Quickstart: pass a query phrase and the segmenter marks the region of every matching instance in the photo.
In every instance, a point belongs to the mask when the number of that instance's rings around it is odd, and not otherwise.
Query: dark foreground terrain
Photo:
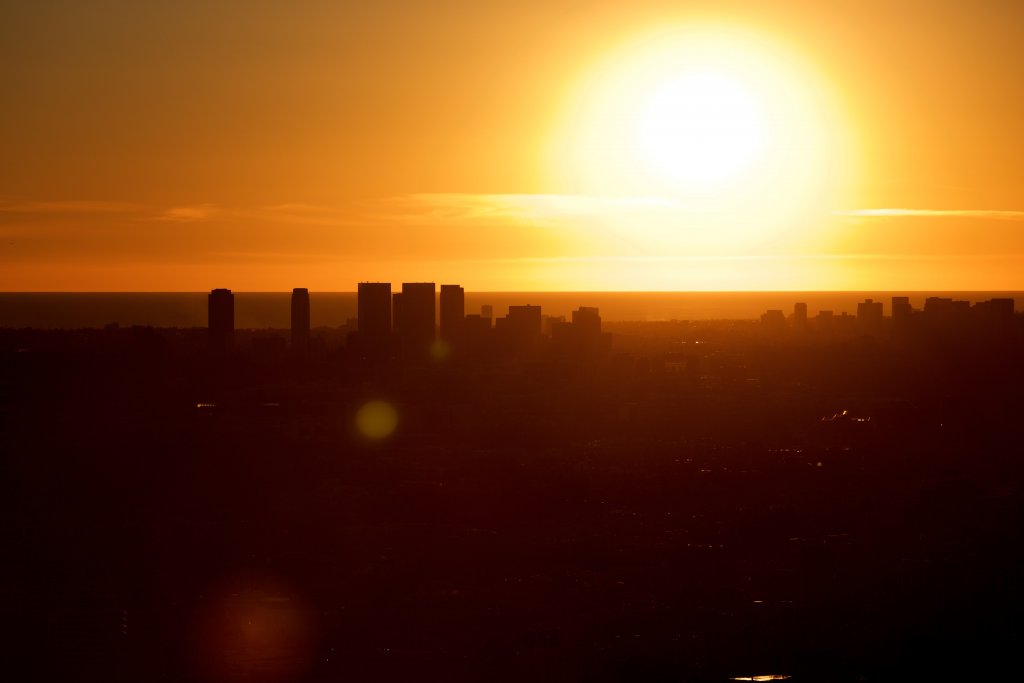
[[[765,333],[752,324],[613,325],[613,352],[596,358],[495,354],[427,362],[398,362],[358,356],[332,344],[302,358],[240,336],[236,353],[218,357],[204,353],[205,330],[120,329],[66,332],[0,331],[0,447],[2,453],[4,666],[6,680],[184,681],[589,680],[720,681],[776,673],[794,681],[979,680],[1020,670],[1022,595],[1024,346],[1018,328],[998,335],[821,336]],[[358,433],[354,416],[371,399],[387,400],[399,417],[394,434],[376,441]]]

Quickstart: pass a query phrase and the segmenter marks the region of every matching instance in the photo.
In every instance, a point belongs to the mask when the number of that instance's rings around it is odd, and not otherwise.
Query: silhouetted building
[[[794,303],[793,324],[795,328],[800,329],[806,328],[808,319],[807,314],[807,303]]]
[[[553,349],[563,355],[582,357],[593,357],[611,349],[611,335],[602,333],[601,328],[601,320],[598,309],[593,307],[581,307],[577,310],[572,312],[572,323],[561,322],[553,324],[551,330]]]
[[[541,335],[542,319],[542,311],[540,306],[528,305],[514,305],[509,307],[506,319],[508,328],[519,331],[525,336],[530,337],[535,337]]]
[[[579,330],[581,334],[594,337],[601,334],[601,318],[599,314],[599,309],[595,307],[581,307],[572,313],[572,324]]]
[[[234,335],[234,296],[230,289],[213,289],[208,296],[208,322],[209,344],[210,348],[215,351],[225,351],[233,347]]]
[[[862,302],[857,304],[857,320],[862,332],[869,334],[874,334],[879,332],[883,325],[883,306],[882,302],[876,302],[869,298]]]
[[[396,298],[395,323],[395,331],[403,351],[415,355],[428,354],[435,338],[436,307],[435,302],[435,283],[403,283],[401,296]]]
[[[1014,318],[1014,298],[994,298],[993,299],[976,303],[972,309],[973,316],[977,323],[978,332],[985,334],[1004,333],[1008,331],[1012,325]]]
[[[462,340],[464,347],[472,351],[483,347],[492,334],[491,320],[483,317],[478,314],[470,314],[465,316],[463,323]]]
[[[913,310],[908,296],[893,296],[891,301],[892,317],[894,327],[899,330],[903,329],[908,325],[913,314]]]
[[[358,327],[359,337],[369,343],[383,343],[391,333],[392,309],[391,283],[361,282],[358,284],[357,305]]]
[[[1013,298],[993,298],[993,299],[976,303],[973,308],[977,314],[984,319],[993,320],[1006,320],[1011,318],[1014,314],[1014,307],[1015,303]]]
[[[538,341],[542,333],[542,315],[541,306],[527,305],[509,306],[507,316],[495,320],[495,332],[503,343],[519,350],[531,347]]]
[[[924,314],[931,316],[956,316],[966,314],[970,308],[970,302],[962,300],[955,300],[951,298],[939,297],[929,297],[925,299]]]
[[[303,352],[308,351],[310,332],[310,300],[307,288],[295,288],[292,293],[291,306],[291,344],[293,349]]]
[[[560,323],[567,323],[565,315],[558,316],[542,315],[542,335],[550,336],[553,332],[553,328]]]
[[[489,326],[493,325],[494,318],[492,305],[481,305],[481,318],[486,319]]]
[[[450,344],[456,342],[461,335],[465,314],[465,293],[464,288],[458,285],[448,285],[442,284],[440,288],[440,337]]]
[[[784,314],[782,310],[774,309],[767,311],[761,315],[761,319],[762,327],[766,330],[777,332],[784,329],[786,323]]]
[[[832,310],[820,310],[815,317],[815,327],[819,333],[826,334],[833,332],[833,322],[834,314]]]

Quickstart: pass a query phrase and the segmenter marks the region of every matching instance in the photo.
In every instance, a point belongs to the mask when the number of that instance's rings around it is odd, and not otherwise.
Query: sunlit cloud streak
[[[218,215],[219,211],[213,204],[200,204],[198,205],[172,207],[165,210],[156,217],[157,220],[162,220],[176,222],[187,222],[206,221]]]
[[[610,197],[566,194],[483,194],[461,193],[408,194],[388,201],[388,217],[406,220],[438,219],[479,221],[488,219],[529,221],[558,217],[596,217],[625,212],[676,210],[683,208],[677,201],[668,198],[647,196]]]
[[[928,217],[975,218],[1018,221],[1024,219],[1024,211],[1014,210],[953,209],[919,209],[897,208],[876,208],[874,209],[861,209],[841,211],[836,211],[834,215],[857,218]]]

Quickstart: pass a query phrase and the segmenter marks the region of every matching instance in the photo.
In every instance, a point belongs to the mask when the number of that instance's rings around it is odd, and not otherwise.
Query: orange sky
[[[473,290],[752,289],[1024,289],[1024,54],[1017,45],[1024,8],[1014,3],[859,2],[845,6],[816,2],[618,2],[547,1],[337,3],[245,1],[152,3],[108,0],[4,2],[0,33],[0,290],[281,290],[295,286],[350,291],[359,279],[455,281]],[[835,176],[834,192],[756,234],[706,226],[690,205],[651,191],[593,192],[577,181],[591,170],[557,157],[572,135],[601,119],[578,93],[632,63],[615,61],[659,30],[711,25],[711,41],[734,30],[779,48],[801,89],[830,103],[818,112],[837,139],[818,175]],[[772,212],[755,201],[737,221]],[[617,158],[597,158],[597,167],[615,169]]]

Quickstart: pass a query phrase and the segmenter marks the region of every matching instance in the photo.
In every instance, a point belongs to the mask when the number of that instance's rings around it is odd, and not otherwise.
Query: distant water
[[[1024,292],[598,292],[466,292],[466,313],[478,313],[483,304],[492,304],[496,316],[504,315],[509,305],[530,304],[542,306],[543,314],[566,315],[579,306],[597,306],[605,321],[631,321],[733,319],[755,319],[768,308],[791,311],[794,302],[806,302],[811,316],[818,310],[855,313],[857,302],[870,298],[884,302],[887,316],[891,295],[909,295],[913,305],[919,309],[927,296],[945,296],[974,302],[995,297],[1013,297],[1018,311],[1024,307]],[[164,327],[199,327],[207,325],[206,292],[182,292],[178,293],[0,293],[0,327],[76,328],[101,327],[110,323]],[[240,328],[287,328],[290,324],[290,292],[238,292],[236,296],[236,326]],[[311,321],[313,326],[338,326],[356,315],[356,294],[352,292],[314,292],[311,296]]]

